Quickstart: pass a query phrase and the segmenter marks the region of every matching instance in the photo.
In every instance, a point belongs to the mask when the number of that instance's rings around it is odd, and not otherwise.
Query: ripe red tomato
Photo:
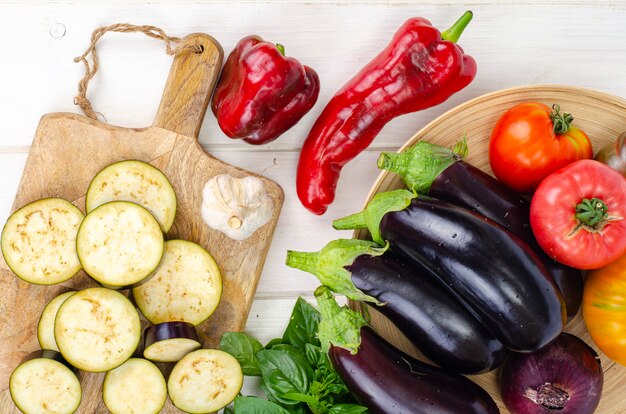
[[[574,118],[568,113],[560,114],[558,105],[554,105],[552,110],[545,104],[528,102],[516,105],[499,118],[491,134],[489,148],[489,161],[495,176],[501,181],[519,192],[528,193],[533,191],[546,176],[576,160],[592,158],[592,146],[588,137],[582,130],[570,125]]]
[[[545,252],[556,260],[569,266],[581,269],[593,269],[601,267],[617,259],[626,252],[626,178],[616,171],[598,161],[590,160],[580,160],[566,166],[544,179],[539,186],[533,196],[530,209],[530,223],[537,240]]]

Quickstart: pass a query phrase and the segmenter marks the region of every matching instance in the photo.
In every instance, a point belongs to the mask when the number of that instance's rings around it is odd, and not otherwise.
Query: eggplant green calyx
[[[576,219],[583,225],[595,230],[599,228],[609,217],[608,208],[606,204],[601,199],[593,198],[591,200],[584,198],[576,207]]]
[[[407,187],[419,194],[428,194],[433,183],[439,175],[451,165],[456,162],[464,158],[468,152],[467,142],[465,136],[452,149],[446,148],[424,141],[419,141],[401,153],[387,152],[382,152],[379,157],[377,162],[378,168],[393,172],[401,177]]]
[[[464,30],[473,18],[473,13],[468,10],[448,29],[441,33],[441,39],[449,41],[455,43],[458,41]]]
[[[356,239],[339,239],[330,242],[318,252],[306,252],[288,251],[286,262],[287,266],[311,273],[317,277],[321,283],[337,293],[344,295],[353,300],[371,302],[382,305],[377,299],[364,293],[355,286],[351,278],[351,273],[345,267],[352,265],[356,258],[363,255],[380,256],[387,250],[388,246],[381,247],[373,242]]]
[[[552,110],[550,115],[553,125],[553,132],[557,135],[565,134],[569,129],[570,125],[573,121],[573,117],[570,113],[566,113],[560,114],[560,106],[557,104],[552,104]]]
[[[361,341],[360,331],[367,323],[361,314],[346,307],[340,307],[337,303],[330,290],[325,286],[320,286],[315,291],[315,295],[321,315],[321,319],[319,324],[318,333],[322,349],[327,353],[331,345],[340,347],[349,351],[353,354],[357,354]]]
[[[333,222],[333,227],[338,230],[342,230],[362,228],[367,228],[371,235],[373,241],[381,245],[386,244],[380,233],[379,227],[383,217],[386,213],[394,211],[400,211],[409,206],[411,201],[418,196],[411,191],[404,189],[400,189],[376,194],[363,211],[338,219]]]

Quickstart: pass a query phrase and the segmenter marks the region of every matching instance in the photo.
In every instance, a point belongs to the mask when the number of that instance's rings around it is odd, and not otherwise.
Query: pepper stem
[[[441,33],[442,39],[455,43],[458,41],[464,30],[473,18],[473,13],[468,10],[448,29]]]
[[[560,106],[557,104],[553,104],[551,114],[550,112],[550,117],[553,124],[553,130],[556,135],[565,134],[569,129],[570,125],[573,121],[573,117],[570,113],[566,113],[560,114]]]
[[[599,198],[592,198],[591,200],[584,198],[576,207],[576,218],[581,224],[591,228],[596,229],[602,225],[605,220],[609,218],[608,209],[607,205]]]
[[[277,43],[275,45],[277,49],[278,49],[281,54],[281,55],[285,56],[285,49],[284,45]]]
[[[419,141],[401,153],[382,152],[377,163],[379,168],[393,172],[401,177],[408,188],[419,194],[428,194],[431,186],[438,176],[451,165],[455,162],[465,157],[468,151],[466,139],[464,136],[452,149],[446,148],[423,141]]]
[[[389,212],[402,210],[410,204],[412,199],[418,196],[414,193],[405,189],[400,189],[376,194],[362,212],[333,221],[333,228],[342,230],[356,228],[351,225],[353,223],[360,225],[364,222],[371,235],[373,241],[381,245],[386,244],[380,233],[379,227],[384,215]]]
[[[353,300],[373,302],[379,305],[383,304],[375,298],[364,293],[356,287],[352,281],[351,272],[345,268],[353,264],[356,258],[363,255],[380,256],[387,250],[388,246],[381,247],[372,242],[358,239],[339,239],[330,242],[318,252],[306,252],[288,251],[286,262],[287,266],[305,271],[316,276],[322,284],[330,288],[334,292],[344,295]]]
[[[346,307],[339,307],[331,292],[326,286],[320,286],[314,292],[318,305],[319,310],[321,314],[321,318],[318,329],[318,335],[323,350],[327,353],[331,345],[341,347],[348,350],[353,354],[356,354],[361,342],[360,329],[367,324],[367,323],[361,314]]]

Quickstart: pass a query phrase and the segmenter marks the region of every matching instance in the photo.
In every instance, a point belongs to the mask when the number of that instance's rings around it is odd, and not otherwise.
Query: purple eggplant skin
[[[357,354],[337,346],[331,346],[328,355],[334,367],[356,399],[373,414],[492,414],[500,413],[495,403],[486,391],[463,376],[449,373],[438,368],[421,362],[397,349],[367,327],[362,327],[360,331],[361,341]]]
[[[201,343],[201,342],[194,325],[188,322],[177,321],[165,322],[150,326],[144,332],[144,349],[155,343],[164,340],[182,338],[198,341],[196,342]]]
[[[364,293],[375,298],[385,305],[374,307],[393,322],[422,353],[432,361],[448,371],[465,374],[475,374],[491,371],[500,365],[508,353],[508,349],[499,341],[452,295],[431,275],[401,260],[388,250],[381,256],[362,255],[357,257],[352,264],[345,268],[351,273],[351,279],[355,286]]]
[[[441,201],[421,196],[413,199],[408,207],[402,210],[388,212],[382,216],[379,228],[381,237],[390,243],[392,251],[406,259],[429,270],[507,347],[518,352],[532,352],[554,340],[562,331],[566,316],[562,295],[546,268],[533,251],[520,239],[495,222],[463,208]]]
[[[459,160],[446,167],[432,182],[428,195],[435,198],[472,210],[500,224],[527,243],[539,256],[556,282],[562,293],[566,303],[567,314],[570,318],[576,315],[582,302],[583,280],[581,271],[558,262],[549,257],[538,244],[530,226],[530,204],[528,200],[490,175],[468,163]]]

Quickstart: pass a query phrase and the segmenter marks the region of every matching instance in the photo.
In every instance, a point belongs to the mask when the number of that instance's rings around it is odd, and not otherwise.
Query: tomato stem
[[[576,207],[576,217],[579,222],[595,230],[606,220],[608,219],[608,207],[600,198],[592,198],[591,200],[584,198]]]
[[[554,133],[557,135],[565,134],[569,129],[570,125],[573,121],[573,116],[569,113],[566,112],[560,115],[560,106],[557,104],[553,104],[551,114],[550,112],[550,117],[552,121]]]

